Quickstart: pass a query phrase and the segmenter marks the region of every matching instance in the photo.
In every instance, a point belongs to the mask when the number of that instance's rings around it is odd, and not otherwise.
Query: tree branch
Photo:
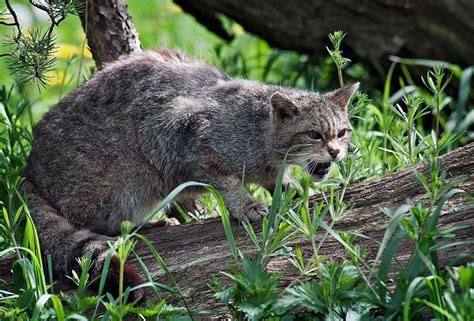
[[[16,13],[11,5],[9,0],[5,0],[5,3],[10,14],[11,14],[14,21],[13,25],[16,26],[18,33],[15,39],[18,39],[21,35],[22,33],[20,25]]]
[[[101,68],[104,63],[115,61],[124,55],[127,55],[133,52],[141,50],[141,46],[135,26],[123,0],[87,0],[86,10],[80,11],[81,22],[86,33],[88,43],[94,59],[98,68]]]
[[[474,12],[474,2],[470,0],[451,1],[447,0],[432,1],[418,0],[396,1],[377,0],[369,1],[356,1],[336,0],[332,1],[316,0],[309,1],[303,0],[286,1],[278,0],[237,0],[173,0],[186,11],[193,15],[212,31],[216,30],[214,21],[207,19],[199,19],[199,17],[213,17],[218,13],[223,14],[239,23],[248,31],[260,36],[272,46],[317,55],[325,55],[323,43],[327,42],[327,35],[336,30],[342,30],[350,35],[344,42],[344,52],[358,61],[366,61],[374,65],[387,64],[387,57],[391,54],[417,58],[439,59],[467,66],[473,63],[472,54],[474,47],[474,21],[469,13]]]
[[[16,26],[16,24],[14,23],[10,23],[2,21],[0,21],[1,26],[2,25],[11,26]]]

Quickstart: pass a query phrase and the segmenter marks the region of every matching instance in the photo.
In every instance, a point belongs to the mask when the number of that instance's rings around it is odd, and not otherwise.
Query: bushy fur
[[[241,175],[245,167],[245,180],[271,187],[284,154],[294,145],[305,145],[290,153],[290,161],[306,166],[335,161],[343,157],[350,134],[350,126],[346,112],[346,104],[358,85],[353,85],[325,95],[316,93],[268,85],[255,81],[231,79],[228,75],[204,63],[195,60],[182,53],[162,49],[158,51],[140,53],[109,65],[61,101],[38,125],[26,172],[25,189],[29,198],[32,216],[38,228],[41,243],[46,254],[52,254],[53,266],[59,271],[70,272],[76,257],[96,253],[102,242],[119,234],[120,223],[126,219],[138,224],[152,211],[156,204],[181,183],[192,180],[212,184],[221,192],[230,211],[237,218],[247,217],[255,221],[267,213],[266,205],[255,200],[248,194],[241,195]],[[322,139],[312,139],[307,133],[317,131]],[[343,128],[348,130],[343,138],[337,136]],[[200,190],[194,190],[181,197],[190,197]],[[339,151],[333,158],[327,151]],[[314,171],[315,178],[321,173]]]

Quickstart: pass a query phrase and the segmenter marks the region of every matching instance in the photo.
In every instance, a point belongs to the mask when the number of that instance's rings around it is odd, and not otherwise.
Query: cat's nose
[[[336,158],[340,151],[339,149],[328,148],[328,153],[334,158]]]

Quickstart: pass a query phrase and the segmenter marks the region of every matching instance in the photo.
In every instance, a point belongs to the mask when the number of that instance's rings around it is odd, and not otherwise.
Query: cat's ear
[[[290,119],[299,113],[299,109],[296,105],[288,96],[284,94],[279,92],[275,92],[271,97],[272,112],[274,119],[280,121],[280,122],[285,120]]]
[[[343,107],[341,108],[346,108],[353,94],[358,90],[360,84],[361,83],[357,82],[353,84],[352,84],[325,94],[326,97],[331,100],[337,105]]]

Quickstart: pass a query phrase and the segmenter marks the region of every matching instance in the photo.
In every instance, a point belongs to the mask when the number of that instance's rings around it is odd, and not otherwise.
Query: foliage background
[[[336,87],[335,68],[329,57],[310,57],[290,52],[273,49],[264,41],[248,33],[239,25],[221,16],[221,18],[228,31],[236,37],[230,44],[225,42],[203,27],[170,0],[156,1],[128,1],[128,8],[139,33],[143,47],[148,49],[163,46],[183,49],[189,53],[223,68],[235,77],[262,79],[268,82],[290,85],[301,87],[329,90],[331,86]],[[33,84],[26,84],[23,93],[29,100],[34,101],[33,115],[36,121],[62,97],[89,77],[94,67],[94,62],[85,42],[85,37],[79,18],[75,16],[69,16],[56,28],[57,44],[55,55],[58,59],[56,70],[49,73],[49,86],[39,92]],[[26,31],[34,27],[47,28],[47,15],[33,7],[25,0],[18,0],[13,3],[14,8],[18,11],[20,22]],[[15,78],[11,76],[5,59],[0,59],[0,82],[8,87],[15,82]],[[370,77],[361,64],[356,64],[345,72],[353,78],[363,82]],[[0,33],[4,35],[12,33],[13,28],[0,25]]]

